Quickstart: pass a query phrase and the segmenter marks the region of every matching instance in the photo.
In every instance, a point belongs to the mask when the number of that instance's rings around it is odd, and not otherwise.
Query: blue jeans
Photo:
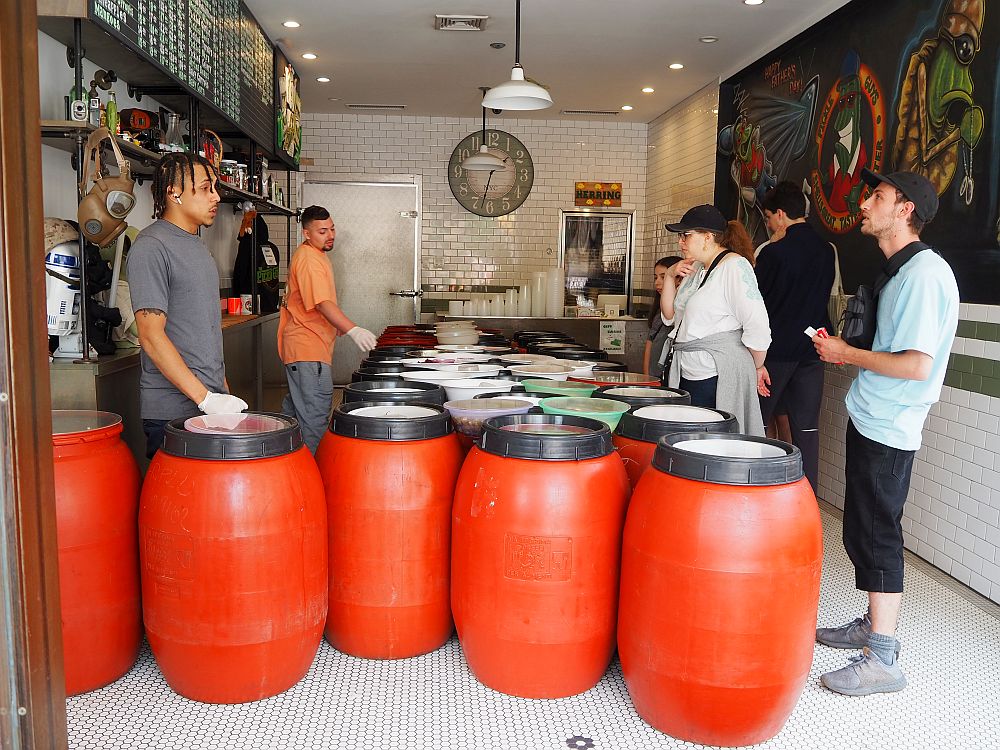
[[[698,380],[689,380],[682,377],[678,386],[689,393],[691,397],[691,405],[709,408],[715,408],[716,404],[716,396],[718,381],[718,375],[710,378]]]

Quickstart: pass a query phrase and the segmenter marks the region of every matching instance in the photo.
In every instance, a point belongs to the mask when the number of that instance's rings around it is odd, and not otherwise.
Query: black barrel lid
[[[579,361],[585,361],[602,362],[608,358],[608,354],[603,350],[591,349],[582,347],[580,348],[553,350],[554,351],[546,350],[540,353],[550,354],[560,359]]]
[[[179,457],[210,460],[246,460],[277,457],[297,451],[303,444],[298,422],[294,418],[279,414],[260,412],[245,412],[240,414],[224,415],[201,415],[197,417],[174,419],[166,425],[162,450],[167,454]],[[190,420],[198,420],[205,428],[225,430],[225,433],[209,433],[192,431],[184,426]]]
[[[381,359],[390,358],[403,357],[407,356],[407,352],[415,348],[411,345],[387,345],[385,346],[377,346],[368,353],[369,358]]]
[[[720,410],[693,406],[676,402],[652,405],[646,404],[623,415],[616,431],[619,436],[646,442],[656,442],[665,435],[677,433],[707,432],[718,433],[736,433],[739,429],[738,422],[734,415]]]
[[[543,414],[527,414],[495,417],[486,420],[479,446],[485,451],[498,456],[532,460],[565,461],[585,460],[609,455],[613,450],[610,428],[604,422],[590,418]]]
[[[422,382],[396,379],[392,380],[362,381],[350,383],[344,387],[344,402],[370,401],[400,403],[406,403],[416,401],[439,404],[443,405],[445,398],[445,391],[441,386]]]
[[[378,441],[410,441],[432,439],[450,434],[453,430],[449,413],[441,405],[421,402],[401,403],[370,401],[343,403],[334,410],[328,430],[339,436]]]
[[[688,479],[716,484],[751,486],[769,486],[792,483],[804,477],[801,454],[797,447],[781,441],[760,437],[736,434],[701,432],[684,434],[670,434],[659,439],[651,464],[662,472]]]
[[[403,363],[380,361],[377,364],[367,365],[362,364],[358,369],[359,372],[366,373],[397,373],[405,371],[408,366]]]
[[[690,405],[690,394],[683,390],[659,386],[619,384],[600,386],[591,396],[597,398],[607,398],[624,402],[629,404],[634,408],[661,404]]]
[[[623,364],[609,361],[599,361],[593,368],[593,372],[627,372],[627,366]]]
[[[368,368],[363,368],[352,373],[352,382],[396,380],[400,379],[398,372],[373,372]]]
[[[488,394],[481,394],[473,396],[474,399],[477,398],[503,397],[505,395],[514,394],[518,393],[523,394],[527,392],[525,387],[519,382],[511,387],[510,391],[502,391],[492,392]]]

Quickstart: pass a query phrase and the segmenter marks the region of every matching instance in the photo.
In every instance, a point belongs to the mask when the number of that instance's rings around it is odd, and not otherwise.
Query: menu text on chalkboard
[[[182,84],[185,88],[221,113],[249,137],[268,150],[274,149],[274,47],[242,0],[89,0],[89,15],[91,19],[142,57]]]

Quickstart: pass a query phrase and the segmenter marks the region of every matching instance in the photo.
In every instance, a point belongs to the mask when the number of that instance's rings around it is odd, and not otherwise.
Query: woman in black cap
[[[675,293],[670,283],[664,284],[661,300],[661,313],[666,324],[674,323],[673,353],[668,383],[691,393],[692,404],[721,409],[735,414],[744,434],[764,435],[757,392],[758,373],[771,340],[768,317],[753,271],[753,244],[741,223],[728,220],[712,205],[699,205],[687,211],[679,223],[666,225],[667,230],[680,234],[680,246],[686,260],[669,268],[668,276],[685,278]]]

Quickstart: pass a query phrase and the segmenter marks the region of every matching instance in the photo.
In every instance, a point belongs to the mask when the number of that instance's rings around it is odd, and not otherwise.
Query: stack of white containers
[[[564,313],[565,287],[565,271],[561,268],[552,268],[547,271],[532,272],[530,280],[516,288],[507,288],[503,294],[472,293],[470,300],[455,300],[448,302],[448,316],[513,317],[562,317]]]

